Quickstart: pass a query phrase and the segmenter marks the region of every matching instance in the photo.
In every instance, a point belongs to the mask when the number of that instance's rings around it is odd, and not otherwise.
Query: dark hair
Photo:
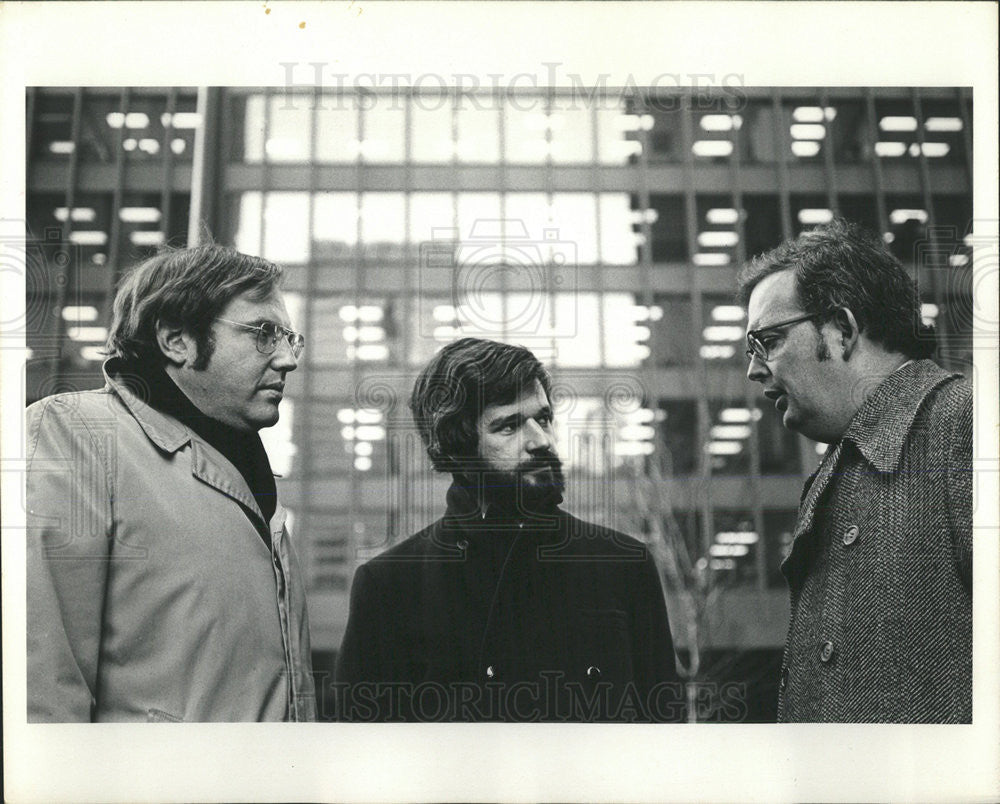
[[[916,284],[878,236],[858,225],[838,218],[829,223],[808,231],[753,259],[739,273],[737,300],[746,309],[753,289],[767,276],[786,270],[793,270],[799,300],[806,312],[817,314],[832,313],[836,308],[845,307],[851,310],[862,332],[889,351],[902,353],[911,359],[929,357],[935,349],[934,327],[922,323],[920,301]],[[813,322],[819,328],[822,324],[822,318]]]
[[[204,368],[215,348],[210,336],[211,323],[233,298],[249,290],[254,299],[263,299],[277,288],[283,271],[279,266],[261,258],[243,254],[230,247],[211,244],[192,248],[165,250],[135,266],[120,283],[113,305],[112,321],[106,346],[107,354],[133,360],[165,360],[156,342],[156,326],[159,321],[184,328],[195,338],[198,352],[195,368]]]
[[[474,457],[478,448],[478,420],[487,405],[508,404],[536,380],[540,382],[547,396],[551,396],[551,378],[537,358],[527,348],[476,338],[462,338],[443,347],[421,372],[416,381],[410,399],[411,411],[434,468],[442,472],[461,471],[463,460]]]

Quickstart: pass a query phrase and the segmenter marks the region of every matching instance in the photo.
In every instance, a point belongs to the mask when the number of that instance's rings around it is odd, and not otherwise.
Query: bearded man
[[[559,508],[565,484],[553,432],[550,376],[529,349],[468,337],[444,347],[421,372],[409,403],[434,469],[454,475],[444,517],[359,568],[353,582],[349,620],[338,660],[336,692],[340,719],[356,721],[673,721],[682,719],[683,692],[676,672],[674,651],[659,574],[646,547],[629,536],[580,520]]]

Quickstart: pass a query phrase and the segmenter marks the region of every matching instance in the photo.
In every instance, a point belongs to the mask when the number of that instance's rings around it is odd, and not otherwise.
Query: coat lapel
[[[242,476],[233,466],[214,449],[196,437],[192,437],[191,470],[193,476],[244,506],[253,516],[254,526],[264,529],[269,527],[262,514],[253,495]]]
[[[835,473],[839,464],[844,443],[841,439],[833,449],[828,451],[816,473],[808,481],[801,501],[791,549],[781,566],[782,572],[790,582],[804,566],[812,543],[812,532],[818,503]]]

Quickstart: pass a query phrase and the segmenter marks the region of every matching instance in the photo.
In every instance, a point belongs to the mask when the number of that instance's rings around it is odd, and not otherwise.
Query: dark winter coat
[[[582,521],[558,509],[543,519],[484,518],[463,489],[452,485],[445,517],[359,568],[354,579],[349,620],[337,665],[337,701],[340,720],[497,721],[680,720],[683,701],[660,578],[650,555],[642,543],[617,532]]]

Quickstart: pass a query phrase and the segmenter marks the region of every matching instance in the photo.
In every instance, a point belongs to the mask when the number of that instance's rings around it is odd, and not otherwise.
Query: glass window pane
[[[692,363],[696,354],[696,335],[694,331],[691,299],[685,295],[665,294],[657,294],[654,298],[658,319],[649,321],[651,332],[650,344],[655,365],[662,367],[684,366]]]
[[[507,235],[509,239],[524,237],[537,240],[541,238],[543,229],[552,227],[551,211],[548,198],[546,193],[508,193],[505,197],[505,218],[507,225]]]
[[[652,262],[685,262],[689,255],[688,251],[685,208],[685,197],[679,194],[651,194],[650,203],[653,210],[652,235]]]
[[[494,164],[500,162],[499,127],[499,111],[491,98],[477,98],[469,99],[461,98],[456,109],[456,119],[458,138],[455,146],[459,162],[467,163],[483,163]],[[478,104],[486,108],[477,108]]]
[[[602,108],[596,109],[598,129],[598,157],[600,162],[605,164],[622,165],[630,163],[641,153],[642,147],[634,131],[629,128],[630,124],[622,107],[612,109]]]
[[[353,256],[355,247],[358,241],[358,197],[356,193],[342,192],[316,193],[314,200],[313,240],[316,259],[343,258]]]
[[[452,193],[442,192],[416,192],[409,195],[410,208],[409,237],[411,243],[417,244],[435,239],[435,230],[452,230],[454,226],[454,201]]]
[[[270,113],[266,149],[268,162],[307,162],[310,156],[312,133],[312,99],[301,95],[287,98],[283,94],[269,98]]]
[[[501,219],[501,198],[499,193],[474,192],[470,193],[459,193],[457,197],[457,210],[459,237],[463,242],[469,239],[477,240],[486,246],[493,245],[494,256],[488,260],[496,262],[499,257],[498,240],[499,236],[498,223]]]
[[[508,163],[537,164],[545,162],[549,152],[549,148],[546,136],[548,118],[545,112],[544,100],[540,97],[521,96],[507,99],[504,109],[505,158]]]
[[[353,97],[335,96],[325,96],[322,100],[322,107],[316,110],[317,141],[316,146],[316,160],[322,163],[348,163],[356,161],[359,153],[358,128],[358,114]]]
[[[741,138],[744,144],[743,156],[749,163],[775,163],[778,155],[777,138],[780,132],[776,127],[776,118],[773,106],[770,102],[755,101],[749,104],[744,114],[745,122]]]
[[[602,193],[599,198],[600,210],[600,242],[602,263],[613,265],[634,265],[638,258],[636,234],[633,228],[633,219],[629,195],[625,193]]]
[[[409,305],[408,325],[409,329],[409,347],[408,364],[422,367],[446,343],[459,337],[457,313],[450,297],[422,295],[414,304]]]
[[[651,356],[651,348],[650,308],[637,304],[635,293],[606,293],[604,297],[604,305],[605,363],[608,367],[629,368],[641,366]]]
[[[713,521],[715,532],[712,544],[709,549],[708,568],[713,571],[716,582],[730,586],[753,585],[757,582],[756,556],[760,546],[760,534],[754,529],[752,512],[744,510],[733,511],[716,509],[713,513]]]
[[[265,110],[265,98],[260,95],[253,95],[246,98],[244,121],[244,160],[248,163],[260,163],[263,159],[264,148]]]
[[[568,473],[572,472],[574,476],[599,477],[606,475],[611,456],[607,454],[609,445],[607,437],[614,432],[614,424],[602,397],[573,396],[567,404],[556,410],[553,425],[560,457]]]
[[[364,100],[363,124],[364,138],[361,144],[361,149],[363,160],[370,163],[399,163],[403,161],[405,150],[404,136],[405,130],[405,100],[400,96],[393,94],[367,96]]]
[[[744,333],[746,322],[745,310],[735,304],[732,296],[711,294],[704,294],[702,298],[702,320],[703,328],[700,346],[703,358],[714,364],[728,364],[742,368],[746,363]]]
[[[361,238],[364,245],[366,254],[383,258],[401,257],[400,245],[405,241],[405,198],[403,193],[372,192],[361,194]]]
[[[558,231],[558,239],[567,245],[570,254],[575,254],[575,264],[595,264],[598,260],[597,228],[596,215],[596,196],[591,193],[554,193],[552,199],[552,224]]]
[[[593,161],[593,132],[592,111],[590,105],[585,99],[572,97],[561,98],[557,97],[553,101],[548,120],[551,133],[551,150],[553,161],[557,163],[580,163]]]
[[[594,324],[598,319],[598,294],[588,292],[582,292],[577,294],[560,293],[555,296],[553,337],[555,365],[563,367],[598,367],[601,361],[600,330]]]
[[[410,108],[412,129],[411,158],[414,162],[443,163],[450,162],[454,154],[452,123],[452,106],[448,97],[417,96],[412,99]]]
[[[264,213],[264,243],[262,256],[279,263],[305,263],[309,257],[309,194],[301,192],[275,192],[266,194]]]
[[[698,473],[697,458],[699,454],[698,443],[697,409],[695,399],[660,399],[659,408],[663,415],[659,420],[659,447],[660,470],[664,477],[672,477],[689,475]]]
[[[245,192],[240,195],[239,202],[237,227],[234,237],[234,245],[238,251],[252,255],[261,255],[261,220],[263,195],[259,192]]]

